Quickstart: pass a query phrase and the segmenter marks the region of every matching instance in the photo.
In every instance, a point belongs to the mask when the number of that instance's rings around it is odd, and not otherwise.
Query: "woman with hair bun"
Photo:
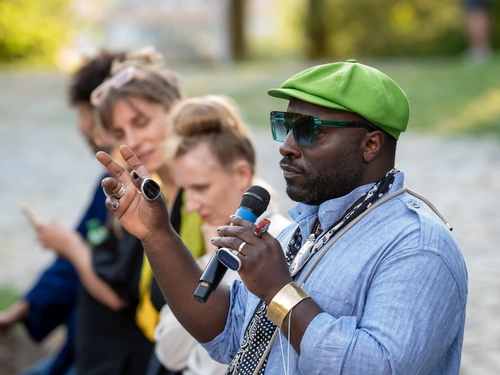
[[[207,252],[199,261],[200,266],[204,269],[215,249],[209,240],[217,234],[217,227],[229,224],[229,218],[238,208],[243,194],[254,184],[263,185],[255,176],[255,151],[251,141],[249,132],[242,121],[236,106],[229,98],[221,96],[206,96],[182,100],[173,108],[169,116],[170,128],[167,144],[169,165],[176,183],[184,189],[186,196],[186,211],[197,212],[203,220],[202,230],[205,240]],[[173,315],[168,306],[164,306],[161,312],[161,319],[155,331],[156,347],[156,355],[165,366],[174,370],[183,370],[184,375],[212,375],[223,374],[228,366],[213,361],[202,347],[184,329]],[[269,219],[271,223],[269,230],[274,236],[291,223],[279,213],[272,204],[257,222],[263,218]],[[229,283],[238,276],[235,272],[229,271],[223,282]],[[175,339],[176,346],[169,345]]]

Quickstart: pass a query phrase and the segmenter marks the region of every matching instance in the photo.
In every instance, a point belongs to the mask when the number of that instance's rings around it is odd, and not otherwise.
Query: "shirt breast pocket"
[[[340,297],[332,294],[331,292],[324,289],[314,288],[310,288],[307,292],[316,303],[327,313],[337,318],[344,316],[352,316],[354,308],[353,303],[349,299]]]

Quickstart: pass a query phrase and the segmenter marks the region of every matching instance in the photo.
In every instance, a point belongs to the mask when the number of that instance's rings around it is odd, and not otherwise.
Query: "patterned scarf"
[[[367,209],[387,192],[392,186],[395,175],[400,171],[395,168],[386,174],[384,178],[373,186],[367,193],[356,201],[337,222],[333,224],[323,236],[318,241],[316,245],[312,246],[317,235],[319,235],[321,230],[317,231],[311,235],[305,245],[301,249],[302,237],[298,226],[287,246],[285,253],[285,257],[293,277],[302,268],[309,259],[341,229],[352,221]],[[257,367],[261,358],[264,354],[277,326],[266,317],[267,306],[264,301],[260,301],[248,326],[245,332],[242,345],[237,352],[226,372],[226,375],[252,375]],[[258,374],[263,375],[267,362],[266,358]],[[298,265],[293,262],[297,254],[302,255]],[[307,242],[312,241],[310,246],[306,248]]]

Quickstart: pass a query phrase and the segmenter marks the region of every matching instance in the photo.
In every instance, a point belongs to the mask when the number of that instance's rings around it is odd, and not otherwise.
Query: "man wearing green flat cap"
[[[173,312],[190,333],[202,343],[214,359],[230,364],[227,374],[408,374],[459,375],[467,293],[467,272],[463,258],[446,222],[429,201],[404,187],[404,174],[395,167],[396,143],[407,127],[410,109],[406,95],[392,79],[374,68],[349,60],[344,62],[314,66],[288,79],[280,88],[269,90],[269,95],[289,101],[287,111],[272,111],[270,117],[273,138],[280,143],[281,162],[287,193],[298,204],[288,212],[295,222],[275,239],[268,233],[254,235],[255,224],[236,216],[230,217],[233,225],[221,227],[212,242],[216,246],[233,249],[241,264],[239,272],[242,281],[235,281],[230,289],[219,287],[204,305],[191,298],[201,274],[194,261],[171,228],[160,224],[169,222],[160,202],[151,202],[132,192],[120,199],[115,213],[127,230],[141,238],[152,267]],[[99,160],[124,183],[133,183],[137,188],[148,173],[129,149],[122,149],[122,156],[141,177],[132,180],[109,156],[99,156]],[[108,180],[109,190],[118,190],[121,182]],[[183,288],[173,288],[180,280]]]

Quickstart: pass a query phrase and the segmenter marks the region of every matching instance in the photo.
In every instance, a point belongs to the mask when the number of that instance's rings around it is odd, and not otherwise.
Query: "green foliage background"
[[[363,0],[334,0],[325,2],[328,6],[323,14],[323,21],[327,27],[329,38],[328,43],[332,53],[339,55],[354,53],[362,53],[369,56],[420,55],[447,54],[463,50],[463,23],[462,8],[457,0],[402,0],[398,1],[388,0],[367,1]]]
[[[299,56],[304,56],[311,44],[315,42],[307,37],[307,29],[318,28],[322,30],[318,35],[325,35],[325,47],[317,58],[360,56],[380,57],[385,56],[440,56],[461,54],[466,48],[466,32],[465,11],[462,0],[379,0],[375,1],[363,0],[278,0],[277,6],[283,13],[283,19],[276,20],[281,31],[277,36],[279,40],[279,50],[287,51]],[[490,0],[493,22],[493,47],[500,48],[500,1]],[[316,11],[312,16],[309,10],[314,2]]]
[[[302,0],[273,0],[279,16],[274,19],[279,31],[267,41],[250,41],[250,57],[307,57],[309,48],[315,41],[315,37],[307,37],[312,29],[319,30],[319,34],[324,41],[324,46],[315,58],[362,56],[378,57],[383,56],[438,56],[459,54],[466,49],[464,0]],[[71,9],[71,0],[0,0],[0,62],[13,63],[21,62],[52,64],[60,47],[65,46],[79,26]],[[493,22],[493,45],[500,48],[500,1],[490,0]],[[101,1],[100,6],[107,6],[108,1]],[[311,9],[317,9],[312,15]]]
[[[254,124],[267,124],[267,118],[258,117],[256,108],[267,107],[271,103],[265,94],[266,89],[280,83],[304,67],[319,63],[355,58],[364,63],[373,63],[400,83],[411,99],[413,109],[411,128],[450,133],[494,133],[500,136],[500,75],[498,71],[499,54],[494,55],[493,59],[480,67],[457,57],[466,51],[466,27],[463,0],[273,0],[278,16],[272,18],[274,35],[270,37],[249,39],[250,52],[248,61],[223,69],[224,74],[217,78],[211,91],[222,91],[238,100],[247,119]],[[75,11],[71,8],[72,0],[0,0],[0,63],[12,67],[40,65],[56,65],[57,52],[68,43],[85,21],[75,19]],[[493,48],[500,49],[500,0],[490,0],[493,22]],[[308,50],[315,39],[310,37],[310,27],[320,29],[319,37],[324,40],[324,46],[315,60],[307,60]],[[98,2],[97,8],[108,6],[108,0],[84,0]],[[312,16],[310,10],[314,3],[316,11]],[[202,81],[205,86],[210,77],[204,77]],[[206,71],[210,67],[202,66],[200,71]],[[223,87],[222,82],[228,82],[228,87]],[[179,71],[184,67],[182,62]]]
[[[65,44],[74,29],[74,25],[69,10],[69,0],[0,0],[0,61],[10,63],[23,61],[32,64],[53,64],[59,48]]]

